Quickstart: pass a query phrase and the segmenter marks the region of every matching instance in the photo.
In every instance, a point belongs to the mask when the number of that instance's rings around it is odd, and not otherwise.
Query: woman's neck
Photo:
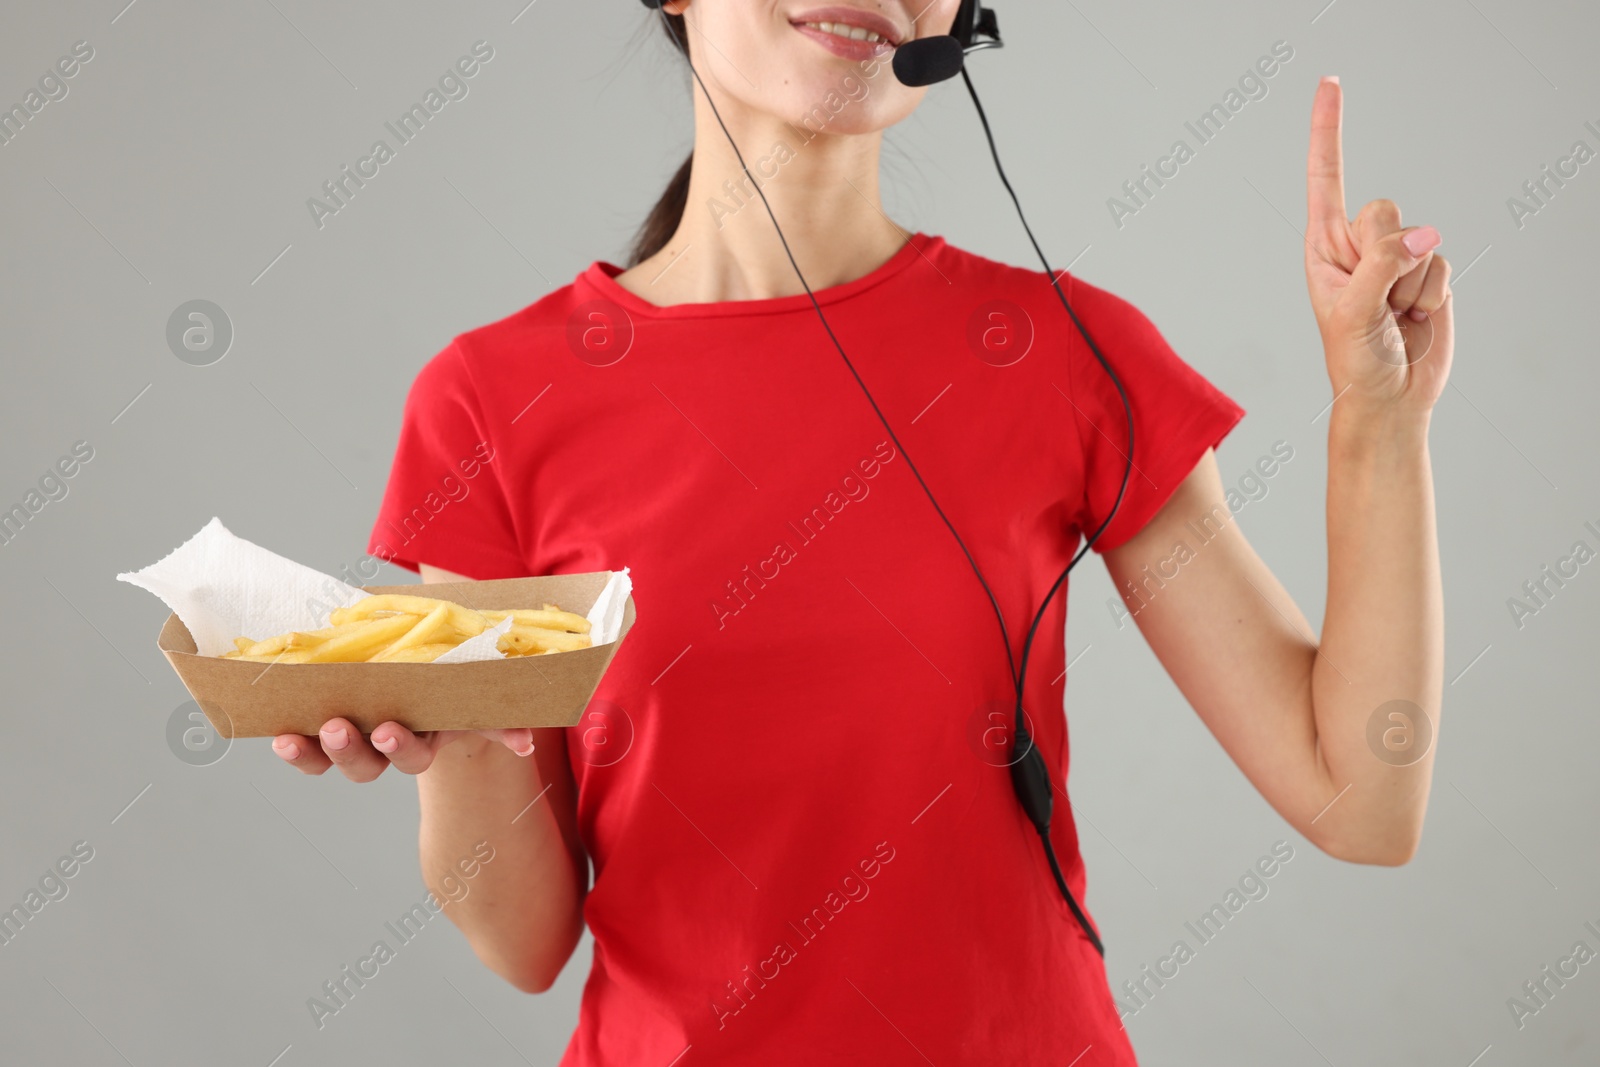
[[[812,290],[845,283],[871,272],[899,251],[909,236],[882,212],[877,181],[881,134],[843,135],[818,134],[766,117],[733,116],[726,107],[723,114],[751,172],[768,201]],[[804,292],[757,192],[698,92],[696,96],[696,142],[685,210],[677,230],[662,250],[616,278],[623,287],[657,306],[792,296]]]

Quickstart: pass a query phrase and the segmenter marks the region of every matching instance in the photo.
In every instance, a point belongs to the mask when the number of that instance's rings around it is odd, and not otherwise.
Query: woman
[[[1395,205],[1377,200],[1350,223],[1343,208],[1339,84],[1325,78],[1313,102],[1306,273],[1336,399],[1329,414],[1328,603],[1320,639],[1232,522],[1212,450],[1243,412],[1184,363],[1131,304],[1070,276],[1062,286],[1128,390],[1138,450],[1122,500],[1124,408],[1040,273],[997,264],[891,225],[880,211],[877,178],[882,131],[910,114],[923,95],[884,73],[895,45],[949,30],[959,0],[863,0],[816,10],[805,1],[675,0],[664,7],[698,74],[694,152],[644,226],[629,270],[597,262],[569,285],[499,322],[459,336],[415,381],[372,550],[435,581],[633,568],[639,617],[580,729],[415,735],[391,722],[363,737],[343,718],[313,737],[278,737],[275,751],[301,771],[371,781],[390,765],[418,777],[423,871],[432,886],[484,840],[495,854],[448,912],[486,964],[523,991],[547,990],[589,924],[595,956],[565,1064],[1134,1063],[1090,930],[1057,889],[988,729],[1014,701],[984,593],[909,470],[913,461],[988,578],[1013,639],[1088,531],[1115,515],[1095,544],[1155,653],[1228,754],[1294,829],[1331,855],[1357,863],[1403,864],[1416,848],[1428,792],[1432,749],[1399,759],[1368,745],[1369,722],[1395,705],[1438,722],[1443,628],[1426,428],[1453,351],[1448,270],[1432,228],[1403,228]],[[1050,837],[1074,899],[1084,901],[1085,876],[1065,787],[1064,594],[1046,610],[1023,700],[1058,793]],[[755,173],[829,321],[904,447],[896,448],[831,346],[704,93]],[[464,489],[437,510],[422,503],[445,480]]]

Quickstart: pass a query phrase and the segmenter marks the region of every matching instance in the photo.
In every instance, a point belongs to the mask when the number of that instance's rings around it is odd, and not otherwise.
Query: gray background
[[[8,7],[0,24],[0,101],[11,103],[80,38],[97,54],[0,156],[0,306],[8,387],[0,404],[0,499],[7,507],[80,438],[96,456],[0,555],[7,706],[0,749],[0,903],[9,908],[78,839],[94,858],[0,955],[0,1059],[9,1064],[555,1063],[568,1039],[589,957],[586,943],[551,993],[532,999],[500,983],[440,919],[318,1032],[304,1002],[419,898],[414,784],[395,773],[368,787],[295,775],[259,741],[238,741],[219,764],[190,767],[168,750],[166,722],[187,696],[154,647],[157,602],[111,576],[155,560],[216,514],[242,535],[329,572],[362,557],[410,378],[453,334],[506,315],[621,249],[689,142],[686,81],[636,3],[502,0],[441,4],[65,0]],[[1593,250],[1600,228],[1600,162],[1593,162],[1520,231],[1504,202],[1600,121],[1595,9],[1584,3],[1493,0],[1177,3],[1009,0],[1000,7],[1012,46],[973,65],[1015,179],[1057,264],[1130,298],[1154,319],[1179,352],[1251,412],[1219,455],[1230,483],[1281,439],[1296,455],[1240,517],[1251,539],[1314,620],[1323,609],[1327,383],[1300,269],[1307,117],[1317,75],[1343,75],[1350,210],[1379,195],[1440,230],[1457,270],[1458,361],[1432,433],[1448,615],[1445,717],[1432,806],[1420,855],[1400,870],[1342,866],[1291,833],[1224,756],[1135,634],[1112,623],[1103,568],[1089,565],[1071,590],[1073,781],[1113,987],[1154,961],[1279,838],[1295,842],[1296,859],[1127,1026],[1145,1064],[1588,1064],[1600,1060],[1600,962],[1592,963],[1519,1033],[1505,1001],[1600,921],[1593,658],[1600,566],[1590,565],[1519,632],[1505,601],[1599,520]],[[894,218],[995,258],[1032,264],[985,159],[964,93],[947,85],[890,138],[885,192]],[[497,52],[457,100],[319,232],[304,203],[480,38]],[[1104,203],[1281,38],[1296,55],[1243,112],[1120,231]],[[180,363],[163,339],[169,313],[195,297],[224,307],[237,333],[227,357],[207,368]]]

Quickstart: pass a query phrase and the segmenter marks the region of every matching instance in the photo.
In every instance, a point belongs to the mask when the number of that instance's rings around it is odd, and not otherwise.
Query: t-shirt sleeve
[[[501,478],[501,463],[482,414],[462,338],[457,338],[420,371],[408,394],[394,460],[368,550],[373,556],[415,571],[422,562],[480,580],[526,576],[526,570]]]
[[[1149,319],[1126,300],[1075,279],[1065,291],[1101,353],[1116,372],[1128,396],[1134,426],[1133,468],[1116,514],[1092,548],[1102,553],[1124,544],[1144,528],[1194,468],[1207,449],[1215,447],[1245,414],[1243,409],[1180,358]],[[1085,491],[1077,516],[1084,538],[1091,536],[1112,512],[1127,464],[1127,416],[1113,382],[1080,336],[1071,347],[1075,415],[1085,463]]]

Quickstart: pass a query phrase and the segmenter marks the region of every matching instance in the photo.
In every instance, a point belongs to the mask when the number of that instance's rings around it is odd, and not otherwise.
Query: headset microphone
[[[895,49],[892,65],[895,76],[904,85],[914,87],[932,85],[952,78],[963,69],[966,51],[954,36],[935,36],[908,41]]]
[[[960,74],[978,115],[996,170],[1057,298],[1119,395],[1127,423],[1125,465],[1117,495],[1105,519],[1090,533],[1047,592],[1027,633],[1019,665],[1013,658],[1009,633],[997,599],[973,556],[927,484],[850,359],[800,268],[759,181],[755,180],[692,61],[688,68],[747,177],[751,180],[789,260],[825,332],[938,515],[959,546],[992,606],[1005,647],[1016,698],[1010,774],[1019,803],[1039,836],[1054,881],[1088,940],[1103,958],[1102,942],[1069,888],[1050,839],[1054,789],[1048,766],[1029,733],[1023,708],[1026,674],[1033,643],[1048,607],[1072,571],[1104,533],[1121,507],[1133,470],[1134,432],[1131,404],[1122,382],[1070,305],[1055,272],[1029,226],[1019,200],[1004,171],[989,122],[964,63],[966,52],[1002,46],[995,14],[978,0],[962,0],[949,35],[910,40],[897,47],[892,66],[898,81],[913,87],[935,84]],[[662,8],[662,0],[642,0],[646,7],[659,11],[672,40],[687,58],[688,46]]]
[[[897,80],[910,87],[922,87],[948,80],[963,71],[965,54],[982,49],[1003,47],[995,12],[976,0],[964,0],[957,12],[949,35],[912,39],[896,47],[892,65]]]

